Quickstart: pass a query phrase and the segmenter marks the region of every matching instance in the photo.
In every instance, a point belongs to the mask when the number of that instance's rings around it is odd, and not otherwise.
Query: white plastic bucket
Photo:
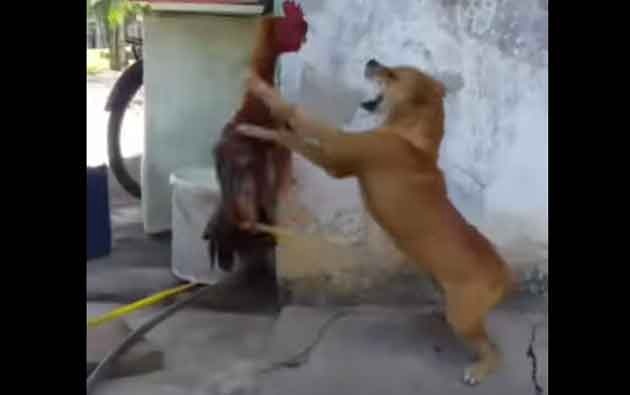
[[[191,282],[210,284],[218,282],[225,274],[218,269],[210,270],[209,260],[206,241],[201,238],[208,220],[219,204],[220,198],[220,189],[214,171],[209,168],[182,168],[171,174],[170,181],[172,188],[172,272],[179,278]]]

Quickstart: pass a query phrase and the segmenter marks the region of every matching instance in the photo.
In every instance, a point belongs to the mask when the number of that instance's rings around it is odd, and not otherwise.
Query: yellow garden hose
[[[239,277],[228,277],[219,284],[201,286],[195,291],[158,312],[152,317],[148,319],[126,337],[123,342],[109,353],[105,357],[92,372],[86,381],[86,394],[90,395],[98,382],[108,375],[115,360],[123,354],[154,327],[181,309],[199,299],[204,295],[211,297],[217,285],[239,284]],[[186,284],[157,293],[128,305],[124,306],[98,317],[88,320],[88,327],[95,327],[126,315],[145,307],[153,305],[167,298],[187,291],[197,286],[197,284]],[[303,235],[286,228],[257,224],[253,227],[259,231],[272,234],[280,245],[291,246],[297,241],[314,239],[312,235]],[[332,238],[325,238],[328,243],[347,245],[344,240]]]
[[[136,311],[153,305],[163,300],[181,293],[185,292],[198,285],[194,283],[189,283],[159,292],[145,298],[124,306],[120,307],[102,315],[88,320],[86,325],[90,328],[99,326],[132,313]],[[280,245],[285,245],[298,238],[311,238],[314,236],[302,235],[290,229],[286,228],[261,224],[255,224],[254,228],[259,231],[272,234]],[[332,237],[327,237],[324,239],[330,243],[342,245],[346,244],[343,240]]]
[[[102,315],[92,318],[87,321],[87,327],[92,328],[97,327],[106,323],[117,319],[141,309],[151,306],[165,299],[187,291],[196,286],[198,284],[189,283],[159,292],[132,303],[115,309]],[[296,237],[296,234],[290,230],[277,227],[268,226],[260,224],[256,224],[256,228],[260,231],[270,233],[278,239],[278,242],[282,243],[293,237]]]
[[[190,283],[162,291],[140,300],[113,310],[100,316],[88,320],[87,323],[88,327],[96,327],[129,314],[143,308],[148,307],[168,298],[187,291],[198,284]]]

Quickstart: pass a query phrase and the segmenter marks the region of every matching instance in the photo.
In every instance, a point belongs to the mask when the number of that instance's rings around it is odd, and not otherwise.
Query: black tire
[[[121,153],[120,144],[121,125],[126,111],[132,99],[143,84],[143,61],[138,61],[127,68],[116,82],[114,86],[106,107],[110,112],[108,123],[108,134],[107,138],[108,150],[108,157],[111,170],[114,176],[123,189],[131,195],[138,199],[141,199],[141,185],[130,174],[126,167]]]

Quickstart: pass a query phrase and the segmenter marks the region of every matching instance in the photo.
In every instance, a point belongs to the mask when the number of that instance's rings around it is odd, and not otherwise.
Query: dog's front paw
[[[472,366],[472,367],[466,369],[464,375],[463,380],[465,384],[472,386],[479,384],[483,378],[482,376],[483,376],[479,371],[476,366]]]
[[[496,371],[500,363],[500,357],[498,353],[492,353],[481,360],[477,362],[465,370],[463,380],[465,384],[472,386],[476,385],[482,382],[487,376]]]

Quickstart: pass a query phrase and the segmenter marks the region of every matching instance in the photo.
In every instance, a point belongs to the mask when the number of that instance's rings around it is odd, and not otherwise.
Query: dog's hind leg
[[[487,314],[494,303],[487,303],[485,296],[471,290],[461,289],[446,289],[446,317],[455,332],[476,354],[477,361],[465,371],[464,380],[465,384],[474,385],[480,383],[486,376],[494,372],[500,365],[501,357],[497,347],[489,340],[484,322]]]

